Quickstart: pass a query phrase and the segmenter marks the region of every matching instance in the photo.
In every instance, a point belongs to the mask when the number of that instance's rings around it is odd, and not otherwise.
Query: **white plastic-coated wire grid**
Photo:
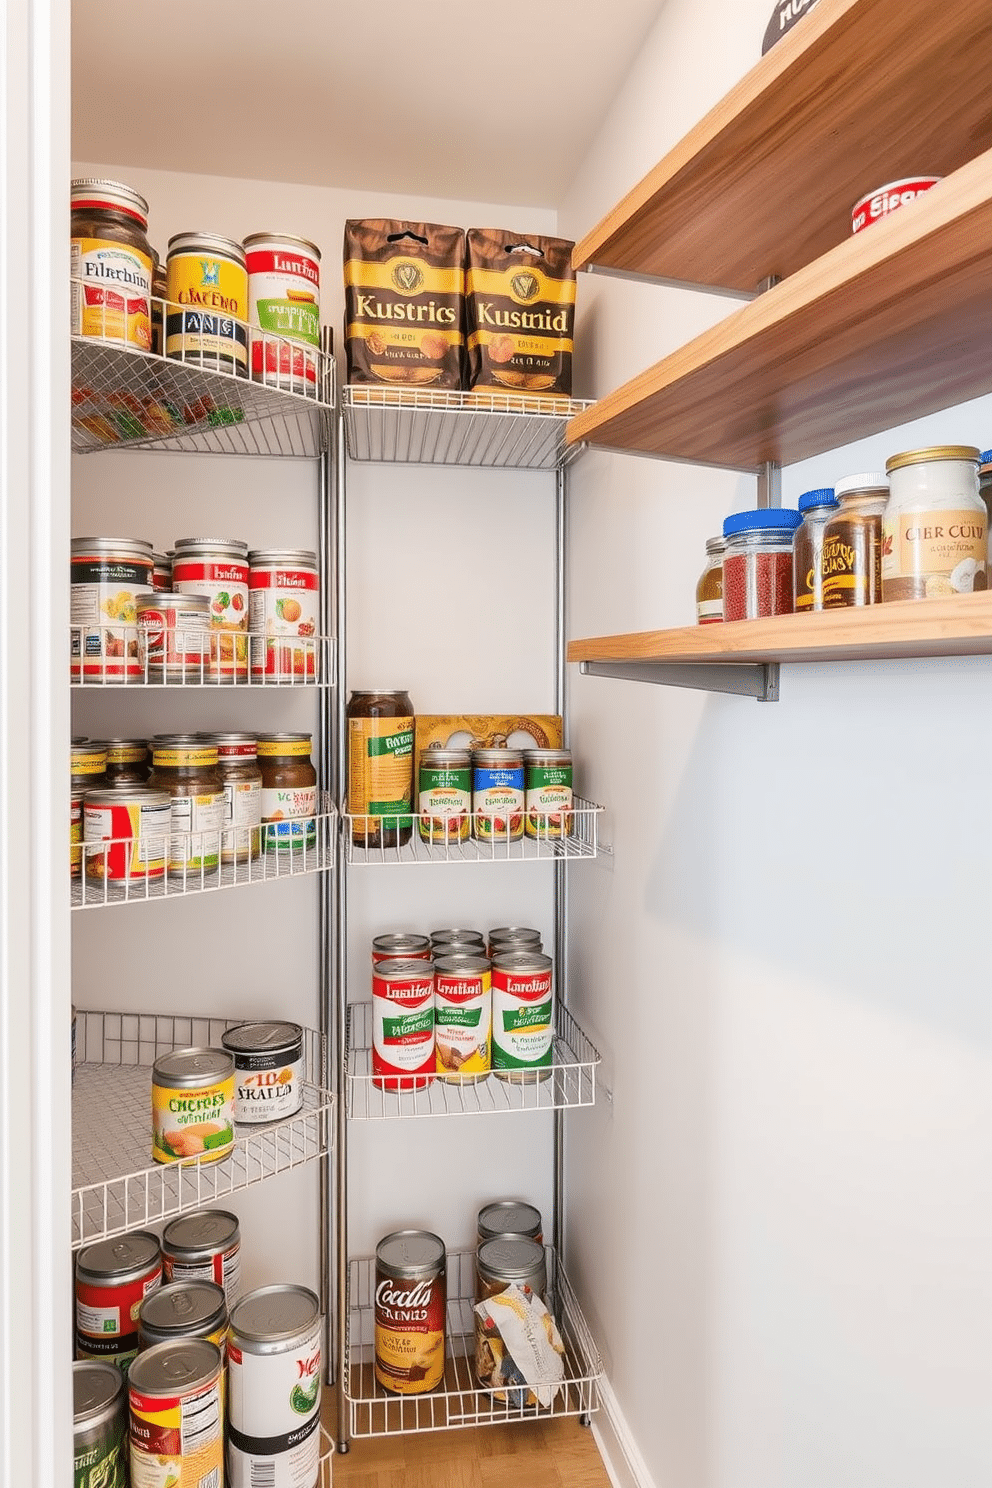
[[[246,658],[242,670],[233,672],[231,660],[218,658],[216,644],[220,631],[186,633],[181,627],[168,630],[168,654],[179,659],[171,661],[148,654],[144,641],[145,631],[136,624],[102,623],[70,626],[70,683],[74,688],[135,686],[142,687],[331,687],[334,675],[335,638],[326,636],[286,637],[246,634]]]
[[[412,823],[410,840],[402,844],[389,842],[390,832],[381,833],[383,841],[376,841],[368,829],[369,817],[344,814],[342,818],[347,862],[356,865],[383,864],[491,862],[515,862],[531,860],[593,858],[607,850],[598,840],[599,817],[604,808],[581,797],[573,797],[571,829],[566,837],[556,836],[557,827],[539,823],[536,837],[489,839],[476,836],[476,817],[472,818],[469,837],[461,839],[455,827],[440,837],[430,818],[415,814],[401,819]],[[421,820],[430,839],[426,841],[421,832]]]
[[[333,1097],[328,1090],[326,1040],[317,1030],[303,1030],[304,1102],[298,1114],[264,1125],[235,1124],[235,1145],[229,1156],[213,1162],[190,1159],[164,1165],[151,1160],[151,1066],[156,1058],[177,1048],[219,1047],[223,1032],[241,1020],[195,1016],[77,1010],[72,1137],[73,1166],[72,1235],[74,1247],[168,1218],[301,1165],[327,1153],[331,1142]]]
[[[341,390],[347,453],[353,460],[388,463],[451,465],[544,470],[552,470],[564,465],[578,450],[564,445],[565,426],[570,418],[591,404],[563,397],[481,391],[473,392],[349,385]]]
[[[450,1252],[447,1257],[447,1299],[446,1369],[443,1384],[433,1391],[418,1395],[395,1395],[385,1391],[373,1378],[375,1257],[353,1258],[349,1265],[348,1336],[344,1375],[353,1437],[445,1430],[450,1428],[504,1424],[513,1421],[590,1414],[599,1407],[598,1382],[603,1370],[598,1352],[567,1277],[552,1248],[546,1247],[548,1286],[545,1299],[559,1329],[565,1348],[565,1378],[551,1406],[545,1409],[501,1402],[477,1384],[474,1368],[475,1352],[474,1318],[475,1282],[475,1252]]]
[[[125,344],[114,307],[107,305],[95,327],[88,319],[88,334],[72,336],[72,449],[81,453],[125,445],[210,453],[314,458],[328,449],[335,396],[334,358],[318,348],[276,336],[227,317],[222,320],[233,348],[238,329],[249,339],[249,350],[260,347],[259,369],[250,376],[235,372],[221,352],[197,352],[187,348],[181,356],[163,357]],[[86,291],[80,280],[69,281],[74,300]],[[165,302],[149,296],[149,305],[164,311]],[[88,318],[98,309],[87,306]]]
[[[260,826],[262,851],[252,859],[241,853],[240,859],[211,868],[192,866],[167,870],[164,865],[215,856],[230,843],[232,852],[248,828],[235,827],[216,832],[180,834],[149,834],[139,839],[115,839],[77,844],[74,850],[81,854],[81,875],[71,879],[71,908],[88,909],[240,887],[330,870],[334,866],[336,813],[325,795],[320,801],[321,813],[314,817]],[[124,872],[137,841],[141,843],[143,859],[159,863],[157,876],[107,876],[113,872]],[[271,837],[292,824],[294,834],[291,838]]]
[[[552,1065],[545,1079],[539,1079],[537,1072],[521,1071],[513,1082],[501,1079],[491,1073],[481,1080],[435,1079],[412,1091],[391,1091],[380,1089],[373,1083],[371,1057],[373,1010],[368,1000],[349,1004],[347,1019],[347,1092],[348,1114],[351,1119],[383,1119],[450,1115],[497,1114],[525,1111],[558,1109],[594,1105],[596,1096],[596,1068],[602,1057],[565,1007],[556,1006]]]
[[[320,1473],[317,1488],[332,1488],[332,1462],[334,1451],[334,1444],[333,1439],[325,1426],[320,1426]]]

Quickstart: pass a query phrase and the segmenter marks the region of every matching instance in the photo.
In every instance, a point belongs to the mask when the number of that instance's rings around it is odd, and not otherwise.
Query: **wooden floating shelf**
[[[992,46],[992,9],[986,0],[958,0],[951,6],[924,5],[908,0],[819,0],[819,4],[738,83],[575,249],[576,268],[592,266],[748,291],[769,275],[787,277],[850,236],[850,210],[861,196],[890,181],[925,173],[946,176],[992,144],[992,108],[984,59]]]
[[[567,442],[752,470],[769,461],[790,464],[992,390],[992,155],[992,150],[961,168],[929,193],[846,241],[569,421]]]
[[[711,664],[765,665],[784,662],[836,662],[992,654],[992,594],[983,593],[942,600],[906,602],[729,623],[589,638],[569,642],[566,659],[572,663]]]

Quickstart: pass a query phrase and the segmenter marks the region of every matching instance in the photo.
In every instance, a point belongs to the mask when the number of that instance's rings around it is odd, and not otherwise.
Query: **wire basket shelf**
[[[503,1424],[521,1420],[543,1421],[553,1416],[589,1415],[599,1407],[598,1382],[603,1370],[599,1355],[569,1281],[552,1248],[546,1247],[548,1286],[545,1300],[555,1319],[565,1347],[565,1377],[549,1408],[500,1402],[478,1385],[475,1375],[474,1301],[475,1297],[475,1252],[450,1252],[447,1257],[447,1293],[446,1367],[444,1381],[436,1390],[420,1395],[395,1395],[385,1391],[373,1378],[375,1257],[353,1258],[349,1264],[348,1335],[344,1375],[353,1437],[367,1437]]]
[[[69,853],[80,855],[80,875],[71,879],[71,909],[90,909],[235,888],[330,870],[334,866],[337,816],[327,796],[321,798],[319,815],[280,823],[263,823],[259,829],[262,852],[250,858],[241,844],[250,827],[227,828],[218,833],[147,834],[144,838],[75,843]],[[157,876],[128,874],[132,851],[141,843],[142,860],[160,864]],[[215,861],[228,850],[236,859],[212,867],[192,866],[190,860]],[[165,871],[169,862],[191,865]],[[292,828],[292,836],[280,835],[287,826]]]
[[[166,357],[125,343],[118,308],[86,304],[87,335],[72,335],[72,449],[79,454],[126,446],[204,453],[316,458],[329,447],[335,395],[335,359],[322,349],[276,336],[230,317],[218,318],[219,335],[210,339],[230,342],[230,353],[186,351]],[[74,308],[89,289],[81,280],[69,281]],[[240,349],[253,371],[234,372],[231,361]],[[166,301],[148,296],[153,318],[165,314]]]
[[[382,1090],[373,1083],[371,1057],[373,1012],[368,1000],[349,1004],[347,1018],[347,1106],[349,1119],[382,1119],[437,1116],[486,1115],[592,1106],[596,1098],[596,1069],[602,1057],[567,1009],[556,1006],[552,1065],[545,1079],[539,1079],[536,1072],[519,1072],[520,1078],[511,1082],[489,1075],[480,1080],[434,1079],[411,1091]]]
[[[333,685],[335,649],[333,636],[277,637],[260,634],[244,634],[245,655],[236,665],[231,659],[221,657],[216,645],[218,639],[230,640],[230,634],[217,631],[185,633],[182,629],[169,629],[165,643],[169,650],[164,658],[148,654],[143,629],[136,624],[103,623],[70,626],[70,683],[73,688],[165,687],[170,688],[211,687],[328,688]]]
[[[564,445],[567,420],[592,404],[586,401],[548,395],[504,393],[486,390],[468,392],[348,385],[341,390],[347,453],[353,460],[369,462],[553,470],[566,464],[579,448]]]
[[[476,836],[479,816],[472,817],[469,837],[459,838],[457,827],[452,827],[442,836],[429,818],[413,814],[400,820],[412,822],[411,840],[402,844],[388,843],[389,831],[382,833],[383,841],[375,841],[368,826],[370,817],[347,814],[342,815],[346,862],[356,865],[420,863],[511,862],[550,859],[594,858],[606,850],[599,840],[599,818],[604,808],[581,797],[574,797],[569,832],[564,836],[555,835],[561,829],[548,818],[539,819],[536,828],[537,835],[498,839]]]
[[[256,1126],[236,1123],[234,1150],[222,1159],[206,1163],[195,1157],[163,1165],[150,1160],[151,1066],[156,1058],[179,1048],[219,1046],[224,1031],[242,1020],[190,1016],[77,1010],[72,1133],[72,1242],[74,1247],[168,1219],[323,1156],[331,1149],[333,1097],[329,1090],[326,1039],[312,1028],[303,1030],[304,1097],[302,1110],[277,1122]]]

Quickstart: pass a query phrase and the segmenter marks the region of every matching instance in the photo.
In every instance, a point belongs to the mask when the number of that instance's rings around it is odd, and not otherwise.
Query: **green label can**
[[[125,1434],[127,1426],[127,1412],[124,1379],[119,1369],[109,1361],[82,1360],[73,1364],[74,1458],[73,1488],[125,1488]]]
[[[560,839],[569,835],[572,827],[573,781],[572,757],[570,751],[562,749],[525,750],[524,758],[525,780],[525,833],[529,838]]]
[[[421,758],[418,775],[419,834],[424,841],[437,842],[463,841],[468,837],[470,828],[472,785],[470,751],[463,750],[427,749]]]
[[[497,1078],[514,1083],[531,1083],[549,1078],[553,1061],[553,1016],[552,959],[539,953],[518,952],[494,957],[492,965],[492,1069]]]

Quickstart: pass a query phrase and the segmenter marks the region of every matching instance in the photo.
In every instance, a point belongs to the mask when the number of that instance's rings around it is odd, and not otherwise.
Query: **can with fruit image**
[[[320,1451],[321,1361],[322,1318],[318,1296],[301,1285],[282,1284],[263,1287],[246,1295],[231,1310],[228,1353],[228,1488],[309,1488],[317,1483]]]
[[[474,836],[481,841],[508,841],[520,838],[524,833],[524,807],[525,803],[523,754],[519,749],[496,748],[472,750],[472,801]]]
[[[316,638],[319,629],[320,593],[316,554],[309,550],[268,549],[249,552],[249,626],[251,634],[251,674],[255,680],[315,680],[317,675]]]
[[[125,682],[141,680],[137,624],[137,598],[151,592],[154,563],[151,544],[135,538],[82,537],[71,539],[70,590],[71,659],[70,672],[72,680]]]
[[[211,630],[215,632],[209,670],[210,680],[222,683],[235,683],[248,678],[249,572],[247,543],[231,538],[183,538],[176,542],[172,573],[173,588],[176,593],[204,595],[208,598]]]
[[[215,1161],[229,1154],[234,1142],[233,1120],[235,1079],[233,1056],[222,1049],[189,1048],[162,1055],[154,1062],[152,1074],[152,1155],[157,1162],[167,1163],[195,1158],[205,1162]]]
[[[251,376],[271,386],[313,394],[317,379],[317,356],[306,348],[320,346],[319,278],[320,274],[320,250],[310,241],[286,234],[254,233],[244,239],[248,276],[249,317],[251,324]],[[286,345],[286,341],[302,343],[298,346]]]

